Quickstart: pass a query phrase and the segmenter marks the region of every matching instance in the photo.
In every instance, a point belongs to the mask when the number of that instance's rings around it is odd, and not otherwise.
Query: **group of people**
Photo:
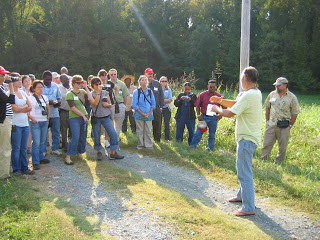
[[[119,159],[125,157],[118,153],[120,137],[120,131],[127,132],[129,118],[132,132],[136,133],[138,141],[137,149],[153,149],[153,141],[160,142],[163,122],[164,122],[164,140],[170,140],[170,130],[171,112],[173,108],[177,107],[175,118],[176,122],[176,141],[182,142],[185,128],[188,130],[188,143],[191,148],[196,148],[204,133],[208,130],[208,142],[207,151],[213,151],[215,143],[215,136],[218,123],[222,117],[237,117],[235,134],[237,143],[237,170],[240,183],[240,189],[237,196],[228,201],[233,202],[243,202],[243,208],[236,212],[237,217],[255,214],[252,162],[253,155],[261,140],[262,114],[262,96],[260,91],[257,87],[258,71],[253,67],[249,67],[244,70],[241,79],[241,83],[244,91],[240,93],[236,100],[228,100],[216,91],[217,85],[213,79],[208,81],[207,90],[200,93],[198,97],[192,91],[190,82],[184,83],[182,92],[178,94],[174,101],[167,77],[163,76],[158,80],[154,79],[154,71],[149,67],[138,79],[139,87],[134,86],[135,77],[131,75],[126,75],[120,80],[117,74],[117,70],[113,68],[108,71],[101,69],[96,76],[90,75],[86,81],[79,75],[69,76],[67,68],[62,66],[60,75],[56,72],[45,71],[42,76],[42,80],[35,80],[33,75],[26,75],[22,76],[18,73],[10,73],[0,66],[0,139],[11,139],[11,143],[3,140],[0,145],[0,179],[8,178],[11,163],[14,175],[34,174],[34,170],[40,169],[40,164],[45,164],[50,162],[46,157],[48,145],[51,145],[51,154],[61,155],[59,148],[66,152],[65,164],[72,165],[71,155],[82,159],[82,154],[86,152],[86,142],[89,119],[92,126],[91,136],[94,140],[94,148],[97,152],[97,160],[102,160],[103,156],[102,152],[101,135],[104,135],[104,144],[106,148],[110,148],[110,160]],[[276,159],[276,163],[280,163],[284,160],[290,131],[300,111],[297,99],[288,89],[288,79],[281,77],[275,82],[276,90],[271,93],[265,101],[267,125],[261,157],[268,158],[276,139],[279,143],[279,153]],[[28,168],[27,152],[31,152],[32,158],[33,170]],[[195,126],[197,118],[199,122],[197,128]]]

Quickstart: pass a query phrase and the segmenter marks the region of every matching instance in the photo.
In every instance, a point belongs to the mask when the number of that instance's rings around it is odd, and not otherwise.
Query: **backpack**
[[[140,87],[138,90],[138,104],[139,102],[141,92],[142,94],[142,90]],[[151,89],[148,89],[148,93],[147,96],[150,96],[150,100],[151,98]],[[146,100],[148,101],[151,106],[151,102],[147,99],[145,95],[144,95]]]

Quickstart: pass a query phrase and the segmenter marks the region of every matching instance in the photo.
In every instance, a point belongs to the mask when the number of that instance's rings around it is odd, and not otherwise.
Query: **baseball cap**
[[[283,84],[287,84],[288,82],[288,80],[287,79],[283,77],[279,77],[273,85],[277,85],[276,86]]]
[[[201,133],[202,132],[203,133],[207,131],[207,125],[205,121],[199,121],[198,123],[198,127]]]
[[[12,74],[10,72],[5,70],[1,65],[0,67],[0,74]]]
[[[52,72],[52,78],[56,78],[61,76],[56,72]]]
[[[154,73],[153,70],[154,69],[148,68],[145,70],[145,73]]]

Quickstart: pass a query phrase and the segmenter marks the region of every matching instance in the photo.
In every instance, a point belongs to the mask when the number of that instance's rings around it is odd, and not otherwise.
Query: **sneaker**
[[[66,165],[72,165],[75,163],[70,159],[65,159],[65,161],[64,161]]]
[[[105,147],[108,148],[110,147],[110,144],[108,140],[105,140]]]
[[[22,174],[31,175],[35,174],[35,172],[29,169],[30,170],[28,170],[24,173]]]
[[[33,169],[35,170],[39,170],[40,168],[40,164],[33,164]]]
[[[50,152],[55,155],[61,155],[62,154],[59,150],[55,150],[55,151]]]
[[[141,150],[145,147],[140,146],[137,146],[137,150]]]
[[[97,152],[97,160],[100,161],[102,160],[102,153],[101,152]]]
[[[18,172],[13,173],[14,176],[22,176],[22,173]]]
[[[122,156],[117,153],[113,154],[110,154],[110,160],[122,159],[125,157],[123,156]]]
[[[50,160],[48,159],[42,159],[41,161],[40,159],[40,164],[46,164],[50,163]]]

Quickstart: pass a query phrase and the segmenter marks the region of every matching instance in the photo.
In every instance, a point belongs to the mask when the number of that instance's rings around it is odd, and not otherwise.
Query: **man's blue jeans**
[[[213,150],[215,143],[215,137],[217,126],[217,121],[215,116],[211,116],[201,115],[203,116],[203,120],[206,122],[208,129],[209,133],[208,142],[208,150]],[[197,146],[201,139],[203,134],[202,131],[201,133],[199,129],[198,126],[195,134],[190,145],[190,147],[194,148]]]
[[[16,131],[12,132],[11,135],[12,152],[11,157],[11,161],[12,165],[13,173],[24,173],[28,171],[29,170],[28,166],[28,162],[26,157],[27,155],[27,145],[29,133],[29,126],[21,127],[16,126]]]
[[[100,150],[103,148],[101,144],[101,124],[104,127],[110,138],[110,150],[119,149],[118,140],[118,136],[114,128],[112,120],[111,121],[110,116],[107,117],[103,118],[96,118],[97,122],[93,125],[94,139],[94,149],[96,150]]]
[[[60,138],[60,118],[58,117],[54,117],[56,118],[50,118],[49,123],[52,135],[52,151],[54,151],[59,150]],[[47,145],[48,143],[48,138],[46,141]]]
[[[252,165],[252,161],[254,153],[257,147],[256,143],[246,140],[240,140],[237,144],[237,161],[236,165],[237,169],[237,175],[240,182],[240,188],[236,198],[241,199],[243,204],[242,209],[249,212],[255,212],[255,200],[254,185]]]
[[[71,133],[71,138],[68,144],[67,154],[70,155],[74,156],[78,153],[82,154],[82,153],[86,152],[86,144],[87,132],[88,124],[85,124],[83,118],[81,117],[77,117],[75,118],[71,118],[70,117],[69,122]]]
[[[44,159],[44,153],[47,146],[46,139],[47,139],[48,125],[48,121],[39,121],[38,123],[34,123],[30,122],[31,131],[33,143],[32,144],[32,160],[33,164],[40,164],[40,160]]]

